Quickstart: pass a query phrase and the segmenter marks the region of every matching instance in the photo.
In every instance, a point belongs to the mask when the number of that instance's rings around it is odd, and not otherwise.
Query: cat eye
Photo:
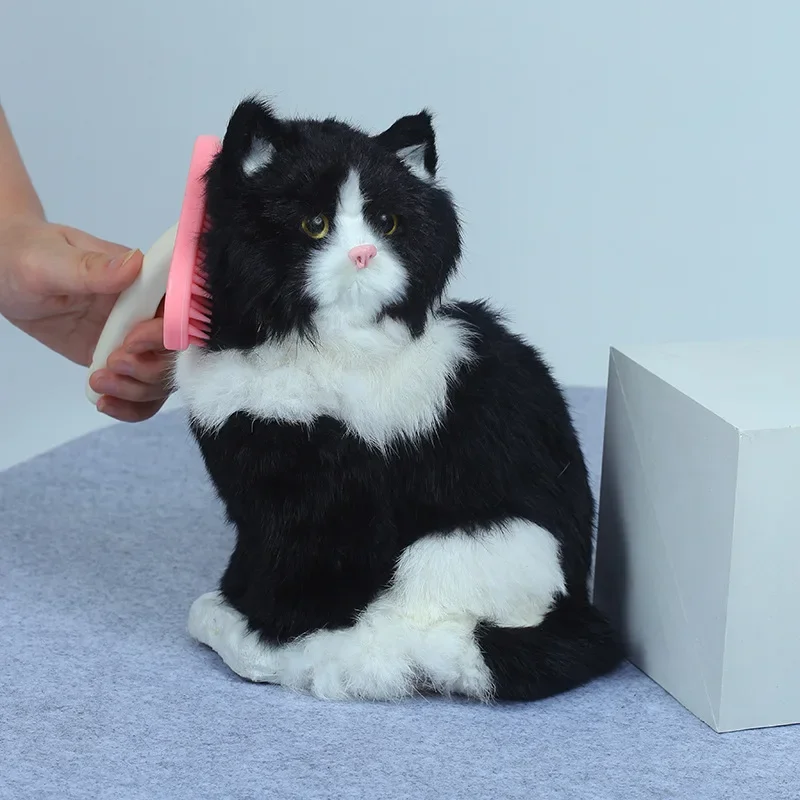
[[[323,213],[312,218],[303,220],[301,224],[301,228],[310,238],[317,240],[324,238],[329,231],[329,222],[327,217]]]
[[[381,214],[378,218],[378,226],[382,234],[386,236],[390,236],[396,232],[398,225],[398,217],[393,214]]]

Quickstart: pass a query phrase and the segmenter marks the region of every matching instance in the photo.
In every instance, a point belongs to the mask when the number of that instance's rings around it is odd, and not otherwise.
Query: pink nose
[[[359,245],[350,249],[348,255],[350,259],[358,269],[362,269],[366,267],[371,259],[377,254],[377,248],[373,245],[368,244],[364,245]]]

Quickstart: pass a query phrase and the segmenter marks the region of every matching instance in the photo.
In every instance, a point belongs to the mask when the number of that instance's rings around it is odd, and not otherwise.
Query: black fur
[[[388,455],[368,446],[332,417],[320,417],[310,426],[257,419],[237,412],[215,434],[193,425],[207,468],[237,534],[236,545],[219,588],[267,642],[284,643],[312,630],[347,627],[389,582],[399,554],[422,537],[462,530],[475,532],[522,518],[550,530],[560,543],[569,595],[537,629],[503,629],[480,623],[475,638],[493,675],[498,699],[536,699],[572,688],[614,668],[622,656],[611,629],[589,603],[586,584],[590,566],[594,508],[584,461],[562,393],[537,350],[509,331],[503,320],[484,302],[461,302],[443,306],[437,313],[457,318],[470,328],[475,359],[461,369],[449,392],[447,413],[439,430],[412,443],[397,441]],[[392,243],[413,279],[405,300],[383,310],[419,336],[460,260],[461,239],[455,207],[446,191],[411,174],[393,153],[400,148],[422,143],[428,171],[435,174],[437,156],[430,114],[406,117],[376,138],[335,120],[279,122],[265,104],[249,99],[233,114],[220,155],[208,174],[208,269],[213,301],[210,349],[244,348],[296,334],[315,340],[314,306],[303,290],[305,260],[316,243],[298,231],[300,219],[323,211],[333,218],[335,195],[350,163],[359,165],[375,215],[385,210],[399,213],[401,228]],[[255,136],[275,146],[275,158],[262,171],[247,179],[239,167]]]
[[[605,618],[584,599],[561,598],[556,603],[552,611],[538,627],[524,628],[502,628],[480,623],[476,630],[476,638],[484,659],[495,678],[497,699],[514,701],[541,699],[570,690],[614,669],[620,661],[620,647]]]
[[[267,104],[254,98],[244,101],[233,114],[219,155],[208,174],[207,210],[211,226],[204,239],[210,271],[211,293],[215,300],[210,348],[243,348],[298,332],[314,339],[313,304],[304,291],[305,261],[313,248],[321,246],[301,232],[301,220],[325,212],[335,225],[334,204],[350,165],[358,164],[370,203],[368,210],[375,221],[382,212],[397,213],[401,224],[392,244],[409,269],[412,284],[404,301],[386,307],[384,314],[406,322],[415,334],[420,334],[429,309],[438,301],[461,256],[461,236],[457,215],[448,192],[413,177],[395,155],[396,150],[416,143],[425,146],[425,163],[434,174],[437,160],[430,115],[426,112],[403,118],[374,138],[335,119],[278,121]],[[276,150],[271,163],[251,178],[244,178],[240,164],[255,140],[269,142]]]

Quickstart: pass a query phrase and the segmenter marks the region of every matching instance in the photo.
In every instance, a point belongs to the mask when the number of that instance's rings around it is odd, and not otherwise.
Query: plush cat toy
[[[259,99],[248,99],[236,108],[207,179],[207,264],[213,324],[207,347],[181,352],[174,376],[204,461],[237,539],[218,590],[199,597],[190,610],[188,631],[246,680],[279,684],[323,698],[393,699],[429,691],[486,700],[534,700],[563,692],[611,671],[622,657],[615,635],[587,597],[595,509],[582,454],[563,396],[538,352],[513,333],[486,303],[447,301],[444,293],[462,254],[460,225],[451,196],[437,181],[437,152],[430,114],[404,117],[375,137],[336,120],[282,120]]]

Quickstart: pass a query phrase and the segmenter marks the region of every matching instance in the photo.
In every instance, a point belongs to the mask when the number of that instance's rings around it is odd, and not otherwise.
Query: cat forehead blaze
[[[414,335],[423,330],[426,316],[439,301],[461,255],[460,224],[450,194],[436,182],[437,152],[431,117],[427,111],[402,118],[374,137],[340,120],[279,119],[265,102],[250,98],[239,105],[230,119],[221,149],[207,175],[207,206],[210,225],[206,235],[207,267],[213,300],[212,345],[245,347],[296,332],[307,336],[318,331],[318,316],[333,307],[359,324],[377,323],[386,316],[406,323]]]

